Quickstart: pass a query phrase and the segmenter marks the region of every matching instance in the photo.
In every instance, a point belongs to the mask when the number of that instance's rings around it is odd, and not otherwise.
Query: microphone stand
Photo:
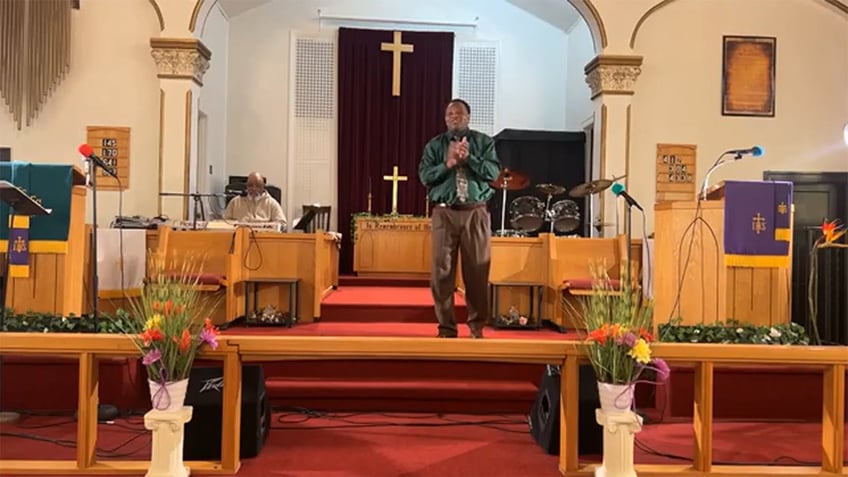
[[[632,207],[628,201],[625,201],[626,208],[625,211],[625,218],[626,248],[626,254],[625,281],[628,290],[631,290],[632,285],[631,280],[631,267],[632,229]]]
[[[98,244],[97,238],[98,232],[97,205],[97,190],[96,179],[97,163],[89,158],[83,159],[87,162],[86,173],[86,180],[90,185],[92,192],[92,212],[93,224],[91,242],[91,259],[90,263],[92,279],[91,288],[92,314],[94,325],[94,332],[98,334],[99,330],[98,296],[99,282],[97,262]]]
[[[729,152],[723,152],[716,161],[707,172],[705,176],[704,182],[702,188],[701,200],[707,200],[707,190],[709,182],[710,175],[717,169],[723,165],[727,163],[722,160]],[[742,155],[741,153],[736,153],[733,160],[737,160],[741,159]]]
[[[7,303],[8,285],[10,280],[11,256],[14,249],[12,234],[12,230],[14,223],[14,217],[19,214],[30,217],[51,215],[52,210],[46,209],[23,192],[20,188],[6,181],[0,181],[0,201],[7,204],[9,221],[7,236],[7,246],[5,252],[3,267],[4,271],[0,285],[0,331],[4,329],[7,309]],[[20,415],[14,412],[0,412],[0,423],[14,422],[19,419]],[[2,371],[2,356],[0,356],[0,371]]]

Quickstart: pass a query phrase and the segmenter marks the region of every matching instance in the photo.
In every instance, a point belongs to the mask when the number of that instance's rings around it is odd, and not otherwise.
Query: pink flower
[[[200,334],[200,340],[201,344],[208,344],[212,350],[216,349],[218,345],[216,337],[214,330],[208,329],[203,329]]]
[[[629,348],[632,348],[636,343],[638,339],[636,335],[631,332],[627,332],[616,340],[617,344],[623,344]]]
[[[661,383],[667,381],[669,377],[670,373],[670,369],[667,363],[663,359],[659,358],[654,358],[653,363],[652,363],[657,375],[657,382]]]
[[[161,358],[161,351],[158,349],[153,349],[144,355],[143,360],[143,365],[148,366],[160,360]]]

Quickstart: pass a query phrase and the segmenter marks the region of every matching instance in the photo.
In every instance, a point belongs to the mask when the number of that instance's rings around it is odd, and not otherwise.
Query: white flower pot
[[[189,379],[185,379],[174,382],[166,382],[164,386],[159,382],[148,380],[152,405],[152,409],[162,411],[176,411],[183,408]]]
[[[618,412],[630,410],[634,399],[634,392],[635,386],[631,384],[614,384],[598,382],[599,397],[602,410],[610,412]]]

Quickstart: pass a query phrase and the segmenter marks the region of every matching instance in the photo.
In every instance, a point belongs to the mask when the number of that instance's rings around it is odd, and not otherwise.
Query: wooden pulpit
[[[32,172],[26,172],[26,186],[12,173],[11,182],[20,187],[24,187],[31,195],[42,195],[46,189],[53,189],[54,195],[48,196],[44,194],[43,206],[58,211],[70,205],[68,215],[62,214],[62,233],[67,232],[67,241],[55,240],[40,241],[38,236],[30,235],[29,273],[27,277],[10,277],[7,289],[6,304],[17,313],[36,312],[67,316],[71,314],[78,316],[82,314],[85,295],[84,285],[85,261],[88,255],[85,221],[86,211],[86,195],[85,176],[78,167],[68,165],[64,173],[42,175],[39,169],[44,167],[63,168],[57,165],[24,164],[24,167],[32,167]],[[66,181],[62,187],[47,183],[54,177],[62,176],[66,178],[70,173],[70,188]],[[68,196],[59,197],[54,194],[59,190],[68,191]],[[18,167],[23,163],[6,163],[3,167]],[[34,224],[44,218],[34,218],[31,227],[34,233]],[[9,171],[2,169],[3,175],[10,175]],[[1,220],[6,220],[8,214],[4,213]]]
[[[744,323],[767,325],[788,323],[791,319],[791,242],[789,248],[789,265],[777,268],[758,268],[725,265],[724,231],[725,207],[724,182],[708,192],[707,199],[699,202],[664,202],[655,204],[655,240],[653,264],[654,324],[657,325],[679,317],[684,325],[707,324],[734,319]]]

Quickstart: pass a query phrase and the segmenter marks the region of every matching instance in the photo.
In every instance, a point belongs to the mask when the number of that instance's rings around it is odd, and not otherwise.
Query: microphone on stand
[[[753,157],[760,157],[764,155],[764,149],[758,145],[753,146],[753,147],[745,149],[740,149],[727,151],[726,154],[731,154],[735,156],[734,159],[737,160],[741,159],[743,155],[750,155]]]
[[[758,145],[755,145],[750,148],[730,150],[723,152],[707,172],[704,179],[701,190],[701,200],[706,200],[709,181],[711,175],[717,168],[726,163],[723,159],[728,155],[734,155],[733,160],[740,160],[745,155],[750,155],[753,157],[762,157],[765,153],[764,148]]]
[[[624,186],[619,183],[615,183],[612,187],[612,192],[617,196],[623,197],[629,206],[634,207],[644,212],[644,210],[633,197],[629,195],[626,191]]]
[[[85,144],[80,145],[78,149],[79,153],[87,159],[93,162],[96,166],[101,168],[110,176],[118,180],[118,178],[115,172],[100,158],[95,154],[93,149],[90,145],[83,143]]]

